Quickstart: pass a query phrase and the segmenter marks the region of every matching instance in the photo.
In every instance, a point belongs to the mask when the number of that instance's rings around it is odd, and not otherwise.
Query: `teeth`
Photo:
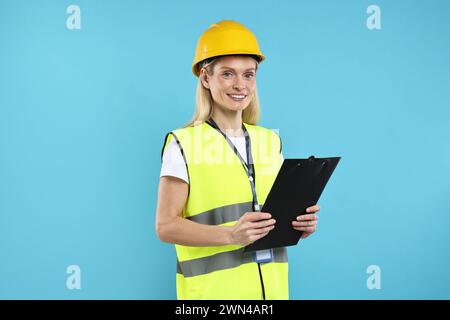
[[[245,95],[230,95],[231,97],[237,99],[241,99],[245,98]]]

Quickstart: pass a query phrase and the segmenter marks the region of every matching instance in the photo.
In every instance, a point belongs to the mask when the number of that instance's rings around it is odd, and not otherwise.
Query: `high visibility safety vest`
[[[189,195],[182,213],[183,217],[202,224],[226,226],[233,226],[241,216],[249,211],[255,211],[253,205],[253,194],[245,168],[223,134],[206,121],[194,126],[178,129],[167,133],[162,150],[162,156],[168,143],[174,138],[180,147],[187,168],[189,179]],[[176,244],[177,264],[176,282],[178,299],[270,299],[289,299],[288,286],[288,264],[286,248],[274,248],[272,261],[264,263],[255,262],[253,252],[243,252],[243,246],[237,245],[209,246],[186,246]],[[254,165],[254,180],[257,198],[261,208],[273,184],[281,165],[281,140],[274,131],[260,126],[242,123],[250,139],[251,153]]]

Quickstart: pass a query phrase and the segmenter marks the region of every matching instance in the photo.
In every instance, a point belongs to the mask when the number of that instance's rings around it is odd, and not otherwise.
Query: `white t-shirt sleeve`
[[[183,180],[189,184],[189,179],[187,170],[185,162],[180,148],[175,139],[172,137],[165,150],[163,156],[160,177],[165,176],[171,176],[179,178]],[[240,153],[244,160],[246,159],[245,140],[231,139]],[[281,153],[282,162],[284,159],[283,154]]]
[[[162,165],[160,175],[160,177],[165,176],[173,176],[179,178],[183,180],[187,183],[189,183],[188,173],[184,159],[181,150],[173,136],[165,149],[162,160]]]

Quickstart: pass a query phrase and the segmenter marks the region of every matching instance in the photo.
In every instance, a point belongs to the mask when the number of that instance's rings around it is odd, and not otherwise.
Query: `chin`
[[[249,104],[250,103],[244,102],[239,102],[228,106],[229,109],[234,110],[243,110],[247,108]]]
[[[237,111],[246,109],[248,107],[250,103],[246,101],[238,102],[231,102],[231,103],[228,101],[223,101],[220,103],[219,104],[223,109],[231,111]]]

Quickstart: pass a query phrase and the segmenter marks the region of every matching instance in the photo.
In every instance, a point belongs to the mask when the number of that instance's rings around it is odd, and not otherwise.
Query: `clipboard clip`
[[[328,164],[329,160],[327,159],[325,159],[322,163],[321,169],[322,169]],[[310,162],[312,162],[317,159],[312,155],[308,158],[309,163]],[[299,163],[298,165],[300,165]]]

